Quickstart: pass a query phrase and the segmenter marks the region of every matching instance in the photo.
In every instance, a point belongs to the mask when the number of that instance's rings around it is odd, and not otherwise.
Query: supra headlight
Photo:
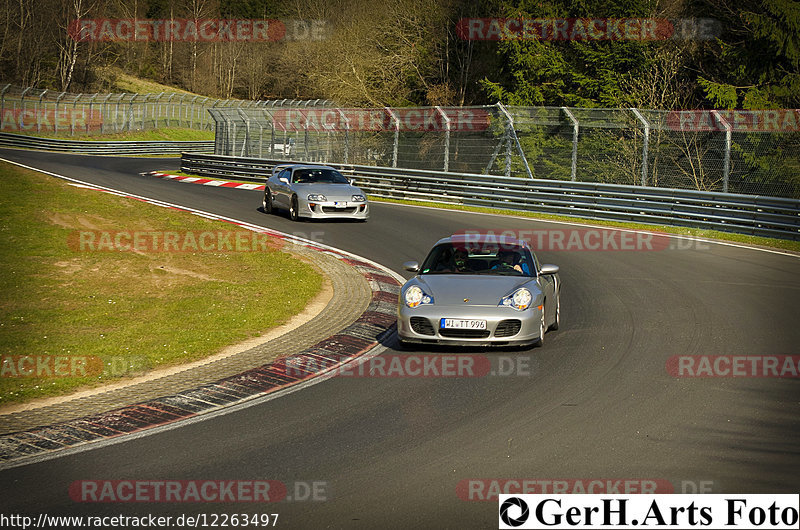
[[[532,293],[526,288],[520,288],[510,295],[505,297],[501,300],[499,305],[505,306],[509,306],[521,311],[526,309],[530,306],[532,299]]]
[[[420,287],[414,285],[407,289],[404,294],[404,300],[406,305],[411,308],[417,307],[421,304],[433,304],[433,298],[425,293]]]
[[[309,194],[307,198],[310,201],[327,201],[327,199],[324,195],[320,194]]]
[[[357,194],[353,194],[355,195],[352,195],[351,200],[357,202],[362,202],[366,201],[366,200],[365,196]]]

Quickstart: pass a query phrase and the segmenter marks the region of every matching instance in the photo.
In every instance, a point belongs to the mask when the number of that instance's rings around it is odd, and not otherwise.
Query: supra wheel
[[[289,216],[290,220],[295,221],[299,220],[298,211],[298,200],[296,196],[293,196],[291,200],[291,204],[289,212]]]
[[[266,189],[265,194],[263,201],[263,208],[265,213],[270,214],[274,213],[273,199],[270,191]]]
[[[558,330],[560,325],[560,295],[555,299],[557,300],[556,305],[554,322],[550,325],[549,330]]]
[[[539,339],[535,342],[535,346],[540,347],[543,345],[543,339],[547,328],[545,320],[546,306],[543,305],[542,315],[540,322],[540,330]]]

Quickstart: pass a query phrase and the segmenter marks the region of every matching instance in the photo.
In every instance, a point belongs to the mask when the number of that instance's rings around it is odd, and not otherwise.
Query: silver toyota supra
[[[334,168],[321,165],[294,164],[276,166],[266,183],[262,204],[265,213],[272,213],[279,209],[287,211],[291,220],[297,220],[301,217],[314,219],[327,218],[343,218],[364,221],[369,217],[369,206],[365,193]]]
[[[403,264],[405,269],[417,274],[401,288],[398,304],[397,330],[401,346],[412,343],[487,346],[507,346],[541,345],[546,331],[558,329],[560,322],[560,282],[557,265],[541,265],[525,241],[515,239],[483,235],[455,235],[437,242],[421,265],[414,260]]]

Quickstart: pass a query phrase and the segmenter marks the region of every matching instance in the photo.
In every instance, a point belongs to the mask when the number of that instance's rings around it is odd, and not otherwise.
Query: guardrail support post
[[[729,186],[730,156],[732,140],[732,125],[720,115],[718,111],[714,110],[711,112],[715,117],[725,128],[725,149],[723,163],[723,192],[727,193]]]
[[[571,181],[577,181],[577,153],[579,133],[579,123],[571,111],[566,107],[561,107],[562,110],[567,116],[573,124],[572,156],[571,163]]]
[[[649,137],[650,127],[649,123],[640,112],[637,108],[631,108],[631,110],[639,121],[644,125],[644,134],[642,154],[641,186],[647,186],[648,164],[648,155]]]

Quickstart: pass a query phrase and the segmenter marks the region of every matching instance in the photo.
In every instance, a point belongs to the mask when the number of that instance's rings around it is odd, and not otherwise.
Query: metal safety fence
[[[287,157],[294,160],[486,174],[582,182],[607,183],[800,198],[800,111],[794,109],[769,111],[668,111],[637,109],[596,109],[557,107],[508,107],[499,103],[491,106],[403,108],[342,108],[323,105],[305,106],[295,105],[208,109],[215,123],[215,154],[251,157]]]
[[[335,167],[355,180],[369,195],[376,197],[458,204],[572,216],[581,218],[626,221],[703,228],[796,240],[800,240],[800,200],[774,197],[601,183],[585,183],[566,180],[548,180],[499,175],[473,174],[330,163]],[[288,162],[281,158],[267,159],[184,153],[181,162],[182,171],[210,177],[224,177],[263,182],[276,165]]]
[[[257,108],[267,105],[289,106],[331,104],[325,100],[265,100],[255,101],[231,99],[218,99],[186,93],[106,93],[80,94],[16,86],[11,84],[0,84],[0,132],[28,134],[41,133],[70,136],[114,133],[153,129],[164,127],[178,127],[202,130],[214,130],[215,123],[207,111],[214,108]]]

